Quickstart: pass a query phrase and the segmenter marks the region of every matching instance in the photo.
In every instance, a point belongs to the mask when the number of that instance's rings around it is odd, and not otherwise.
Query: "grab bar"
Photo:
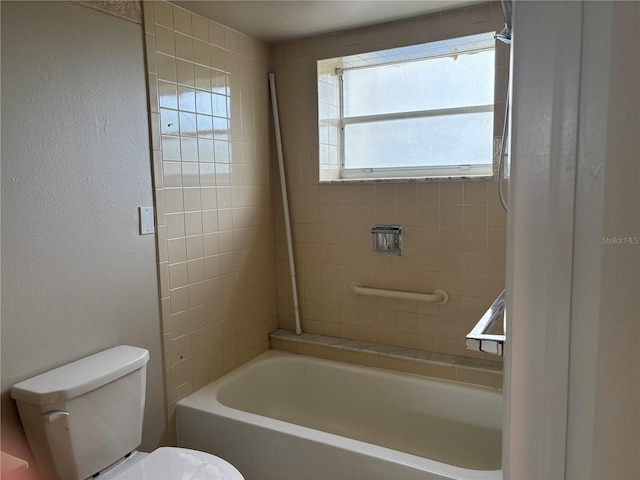
[[[466,348],[476,351],[480,351],[496,355],[503,356],[503,351],[505,338],[505,334],[491,334],[487,333],[504,311],[505,297],[505,291],[503,290],[471,331],[466,337]],[[505,332],[505,325],[503,316],[503,332]]]
[[[449,297],[446,291],[439,289],[434,290],[434,294],[416,293],[392,290],[388,290],[365,287],[360,282],[355,281],[350,284],[349,289],[353,295],[375,296],[398,299],[418,301],[433,303],[440,305],[444,305],[448,302]]]

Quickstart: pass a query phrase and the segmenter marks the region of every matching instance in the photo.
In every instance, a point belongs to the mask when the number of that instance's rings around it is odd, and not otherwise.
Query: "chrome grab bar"
[[[471,331],[466,337],[466,347],[471,350],[480,351],[502,356],[503,352],[505,338],[505,334],[493,334],[487,333],[492,327],[500,316],[504,313],[505,295],[505,290],[503,290]],[[506,332],[506,323],[503,315],[503,332]]]

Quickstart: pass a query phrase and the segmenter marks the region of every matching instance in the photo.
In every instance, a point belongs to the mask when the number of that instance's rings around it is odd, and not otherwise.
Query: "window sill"
[[[493,179],[495,175],[486,175],[461,175],[439,176],[423,176],[411,177],[367,178],[332,179],[328,180],[319,180],[319,184],[357,184],[380,183],[408,183],[439,182],[473,181],[484,181]]]

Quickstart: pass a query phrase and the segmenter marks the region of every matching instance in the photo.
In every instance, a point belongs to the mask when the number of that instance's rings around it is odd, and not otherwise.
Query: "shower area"
[[[271,44],[267,44],[166,2],[143,2],[149,84],[165,370],[170,439],[175,439],[175,403],[270,348],[497,388],[502,388],[502,360],[495,340],[466,338],[505,288],[506,218],[493,178],[435,181],[320,183],[321,152],[331,140],[318,137],[317,60],[491,32],[505,32],[505,15],[499,3],[487,3],[405,20]],[[296,336],[296,318],[267,77],[272,71],[276,78],[301,333]],[[497,169],[505,122],[510,46],[496,40],[494,98],[494,164]],[[377,255],[372,250],[372,226],[402,226],[402,255]],[[434,294],[432,300],[370,296],[372,290]]]

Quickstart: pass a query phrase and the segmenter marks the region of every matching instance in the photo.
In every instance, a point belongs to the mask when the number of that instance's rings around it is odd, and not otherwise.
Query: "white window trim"
[[[320,183],[330,182],[334,183],[360,181],[427,181],[449,179],[486,179],[493,178],[495,171],[495,154],[484,164],[465,164],[463,159],[457,165],[438,166],[396,167],[345,168],[345,143],[344,139],[345,131],[345,126],[378,121],[402,119],[421,118],[460,114],[487,112],[494,112],[494,104],[448,108],[444,109],[425,110],[353,117],[344,118],[344,107],[342,71],[363,68],[358,66],[343,68],[336,68],[335,72],[338,77],[339,93],[339,112],[338,127],[339,145],[338,178],[319,178]],[[466,50],[460,53],[466,54],[476,51],[495,50],[493,46],[488,48],[484,47],[472,50]],[[435,58],[448,55],[437,55],[429,58]],[[388,63],[401,63],[399,62],[383,62]]]

